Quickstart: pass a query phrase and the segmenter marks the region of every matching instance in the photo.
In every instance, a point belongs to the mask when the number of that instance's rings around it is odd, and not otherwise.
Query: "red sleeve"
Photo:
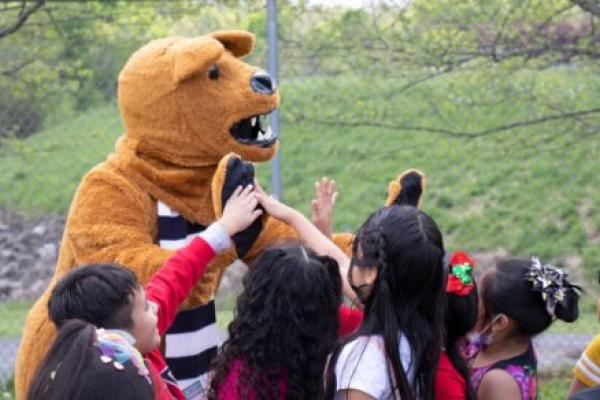
[[[200,237],[196,237],[190,244],[179,250],[170,258],[164,264],[151,278],[145,288],[147,299],[158,304],[158,327],[159,333],[162,337],[172,323],[181,304],[189,295],[194,286],[204,273],[208,264],[216,254],[206,241]]]
[[[436,374],[435,389],[435,400],[466,400],[466,383],[462,375],[455,369],[446,353],[443,352],[440,358]]]
[[[339,309],[339,336],[343,336],[347,335],[356,331],[361,324],[363,320],[364,315],[362,310],[355,308],[349,307],[345,305],[341,305]]]

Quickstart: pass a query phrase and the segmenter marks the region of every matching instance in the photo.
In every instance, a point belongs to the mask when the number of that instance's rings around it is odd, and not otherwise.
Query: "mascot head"
[[[244,62],[239,58],[251,52],[254,44],[254,35],[244,31],[220,31],[209,35],[192,38],[176,37],[155,40],[135,52],[119,74],[118,89],[119,104],[126,131],[125,138],[134,144],[136,153],[140,156],[166,162],[171,165],[190,167],[216,164],[227,153],[234,152],[251,161],[264,161],[270,159],[277,151],[278,139],[266,124],[265,116],[278,107],[279,97],[274,80],[264,71]]]

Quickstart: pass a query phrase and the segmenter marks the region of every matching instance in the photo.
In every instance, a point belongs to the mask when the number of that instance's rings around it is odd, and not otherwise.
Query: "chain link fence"
[[[565,267],[585,288],[580,319],[572,325],[558,323],[536,340],[542,373],[567,375],[584,346],[600,329],[595,319],[596,273],[600,259],[600,175],[596,172],[600,146],[600,93],[598,17],[573,1],[466,0],[379,1],[351,8],[333,7],[327,2],[278,2],[281,106],[281,170],[284,200],[308,213],[314,180],[324,175],[336,179],[340,195],[335,217],[336,231],[354,231],[372,210],[384,203],[387,183],[405,168],[418,168],[428,175],[423,208],[440,223],[448,248],[470,250],[483,268],[499,255],[537,255]],[[50,2],[37,6],[15,31],[7,34],[38,1],[0,2],[0,93],[0,384],[11,380],[15,354],[27,310],[45,288],[53,270],[66,213],[75,188],[84,173],[107,156],[123,130],[116,102],[116,79],[121,66],[135,49],[151,39],[171,35],[191,36],[225,28],[245,28],[257,34],[257,46],[247,61],[264,68],[267,63],[265,2],[261,1],[82,2]],[[266,163],[257,169],[262,182],[270,181]]]

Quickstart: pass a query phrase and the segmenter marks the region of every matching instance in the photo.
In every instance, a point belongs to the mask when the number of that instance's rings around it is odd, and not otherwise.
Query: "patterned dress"
[[[520,389],[522,400],[537,400],[537,360],[531,342],[528,349],[525,353],[509,359],[499,361],[491,365],[471,369],[470,381],[474,391],[476,394],[482,380],[486,373],[494,369],[502,369],[509,373],[517,383]]]

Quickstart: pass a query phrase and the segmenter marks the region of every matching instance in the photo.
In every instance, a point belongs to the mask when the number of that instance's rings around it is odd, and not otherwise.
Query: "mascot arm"
[[[238,256],[241,260],[248,264],[264,249],[278,244],[299,240],[298,236],[293,227],[270,216],[264,216],[250,227],[233,238]],[[213,197],[213,205],[216,217],[220,217],[225,203],[235,188],[239,185],[244,186],[253,183],[255,172],[253,165],[240,159],[237,155],[230,153],[221,160],[214,175],[211,188]],[[333,234],[333,241],[348,254],[351,250],[352,234]]]
[[[76,265],[98,262],[114,262],[125,266],[134,272],[142,284],[146,284],[152,276],[174,252],[162,249],[155,243],[157,212],[155,202],[145,193],[121,175],[113,172],[97,169],[86,176],[76,194],[71,210],[67,228],[69,243]]]
[[[233,237],[238,257],[248,264],[263,250],[267,247],[299,239],[298,236],[292,227],[269,216],[264,216],[246,230]],[[221,159],[214,175],[211,188],[212,192],[214,212],[218,219],[222,213],[223,206],[235,188],[239,185],[244,186],[253,183],[255,172],[252,164],[241,160],[236,154],[230,153]],[[425,175],[419,171],[410,169],[404,172],[389,184],[386,206],[397,205],[407,205],[420,207],[425,184]],[[346,233],[336,233],[331,236],[334,243],[350,256],[354,235]]]

